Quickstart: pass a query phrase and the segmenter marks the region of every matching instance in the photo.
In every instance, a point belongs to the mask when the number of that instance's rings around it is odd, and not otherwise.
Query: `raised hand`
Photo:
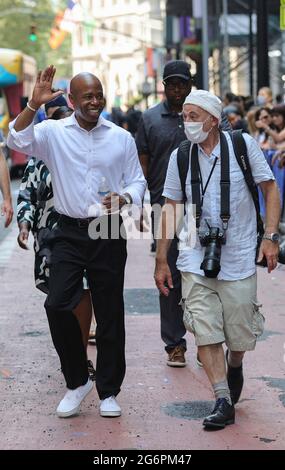
[[[35,86],[33,92],[32,98],[30,102],[30,105],[36,108],[38,108],[42,105],[56,98],[64,93],[62,90],[56,91],[52,91],[52,86],[53,80],[56,70],[56,69],[52,64],[45,69],[43,71],[39,71],[37,77]]]

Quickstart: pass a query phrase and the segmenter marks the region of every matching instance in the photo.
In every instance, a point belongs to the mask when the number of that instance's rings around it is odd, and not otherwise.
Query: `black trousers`
[[[165,349],[168,353],[177,346],[181,346],[187,349],[186,341],[184,337],[186,333],[186,331],[183,320],[183,311],[180,303],[182,295],[181,290],[181,275],[179,270],[177,269],[176,264],[178,256],[178,239],[176,237],[171,243],[168,253],[168,264],[171,272],[173,284],[173,289],[171,289],[167,297],[161,294],[159,295],[160,307],[160,315],[161,337],[166,346]],[[163,207],[165,200],[164,196],[157,199],[151,198],[151,204],[157,203]],[[155,227],[153,210],[151,214],[152,226],[152,233],[155,240],[155,234],[157,227]]]
[[[173,289],[170,290],[167,297],[161,294],[159,298],[160,302],[161,335],[162,339],[166,345],[164,349],[168,352],[175,347],[179,345],[187,349],[186,341],[184,337],[186,331],[183,319],[183,310],[180,304],[182,295],[181,290],[181,275],[179,270],[177,269],[176,264],[178,256],[178,241],[176,237],[171,243],[168,253],[168,264],[171,272],[173,284]]]
[[[72,311],[79,304],[82,294],[82,281],[84,268],[86,270],[97,324],[96,333],[97,356],[96,373],[96,385],[99,397],[103,399],[118,394],[125,374],[125,337],[123,292],[124,272],[127,254],[126,249],[126,240],[121,237],[117,239],[91,239],[88,234],[88,226],[80,227],[75,223],[67,222],[63,216],[54,232],[52,243],[52,251],[50,271],[49,294],[45,303],[52,339],[60,359],[62,369],[68,389],[74,389],[87,382],[88,376],[86,354],[78,321]],[[117,215],[107,217],[110,224],[112,217],[119,217]]]

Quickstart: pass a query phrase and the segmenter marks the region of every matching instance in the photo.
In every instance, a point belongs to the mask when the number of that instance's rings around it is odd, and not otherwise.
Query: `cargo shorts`
[[[202,346],[221,343],[225,342],[228,348],[233,351],[249,351],[255,348],[257,338],[264,332],[264,317],[260,310],[261,304],[259,304],[256,297],[257,293],[257,279],[255,274],[245,279],[233,281],[228,281],[213,279],[195,274],[182,272],[182,305],[184,312],[183,320],[186,329],[194,334],[195,340],[197,346]]]

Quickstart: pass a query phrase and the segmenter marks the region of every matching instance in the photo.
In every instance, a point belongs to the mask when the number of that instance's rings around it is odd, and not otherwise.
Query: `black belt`
[[[60,221],[62,221],[66,223],[71,225],[75,225],[79,227],[80,228],[88,228],[89,224],[96,219],[96,217],[84,218],[74,218],[61,214],[60,217]]]

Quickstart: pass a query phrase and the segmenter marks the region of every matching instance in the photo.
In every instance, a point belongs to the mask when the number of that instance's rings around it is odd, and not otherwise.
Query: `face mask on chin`
[[[203,122],[184,122],[184,129],[186,136],[188,140],[194,143],[200,143],[204,142],[207,138],[209,134],[210,130],[208,131],[203,131],[203,127],[204,123],[210,118],[208,118]]]

